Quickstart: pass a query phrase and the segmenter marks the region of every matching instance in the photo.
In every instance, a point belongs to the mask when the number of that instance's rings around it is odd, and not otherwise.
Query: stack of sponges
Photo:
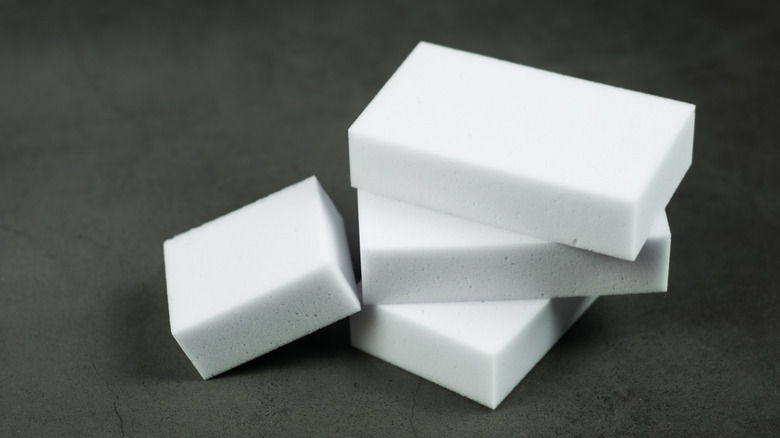
[[[421,42],[349,130],[351,178],[358,195],[363,291],[355,283],[342,218],[314,176],[165,242],[164,249],[171,332],[203,378],[209,378],[350,315],[352,345],[494,409],[598,295],[666,291],[671,237],[664,209],[691,162],[694,116],[692,105],[609,87]],[[360,311],[359,293],[366,307]]]
[[[363,311],[350,317],[353,346],[494,409],[599,295],[666,291],[671,237],[664,210],[691,163],[695,106],[577,79],[421,42],[349,129],[351,183],[358,191]]]

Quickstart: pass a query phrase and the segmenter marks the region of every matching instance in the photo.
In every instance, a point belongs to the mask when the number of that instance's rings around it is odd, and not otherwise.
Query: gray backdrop
[[[89,1],[45,2],[18,1],[0,3],[0,436],[208,436],[240,435],[597,436],[776,436],[780,431],[780,276],[775,252],[780,246],[780,51],[780,9],[777,2],[499,2],[193,2],[179,5],[150,2]],[[667,210],[673,236],[669,293],[601,298],[494,412],[350,347],[345,320],[204,383],[169,333],[162,241],[316,173],[345,218],[355,267],[359,270],[356,194],[349,184],[347,128],[420,39],[579,77],[697,104],[694,164]]]

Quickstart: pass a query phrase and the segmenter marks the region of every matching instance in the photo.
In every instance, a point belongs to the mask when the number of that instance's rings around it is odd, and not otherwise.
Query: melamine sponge
[[[164,242],[164,252],[171,330],[174,337],[204,379],[211,377],[314,331],[360,310],[342,218],[315,178],[311,177],[256,202]]]
[[[531,236],[634,261],[644,243],[654,220],[660,215],[691,164],[695,109],[693,105],[569,77],[422,42],[411,53],[349,129],[351,183],[356,188]]]
[[[628,261],[529,237],[358,190],[363,302],[367,304],[381,304],[525,299],[667,291],[671,236],[665,214],[661,213],[654,223],[644,247],[634,262]]]
[[[368,305],[359,313],[350,317],[352,345],[357,348],[493,409],[498,405],[545,354],[576,319],[595,301],[596,297],[571,297],[545,300],[379,305]]]

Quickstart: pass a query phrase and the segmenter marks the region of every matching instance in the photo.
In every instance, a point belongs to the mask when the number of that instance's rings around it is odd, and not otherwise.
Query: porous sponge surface
[[[342,219],[314,176],[267,197],[166,241],[164,249],[171,332],[203,378],[209,378],[360,310]]]
[[[655,220],[644,247],[634,262],[537,239],[370,193],[358,189],[363,302],[367,304],[387,304],[462,301],[526,299],[574,296],[589,296],[667,291],[671,236],[664,212]]]
[[[569,77],[427,43],[418,45],[349,129],[351,179],[354,187],[546,240],[566,244],[634,261],[654,220],[662,212],[691,163],[694,117],[694,105]]]
[[[359,349],[493,409],[500,403],[588,307],[595,301],[596,297],[573,297],[546,300],[374,305],[367,305],[361,312],[350,317],[352,345]]]

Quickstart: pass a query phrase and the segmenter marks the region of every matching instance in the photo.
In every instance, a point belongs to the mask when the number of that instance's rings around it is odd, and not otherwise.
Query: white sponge
[[[354,187],[541,239],[561,243],[634,261],[647,237],[653,222],[662,212],[691,163],[695,109],[693,105],[577,79],[477,55],[420,42],[349,129],[351,182]]]
[[[342,218],[315,178],[311,177],[256,202],[164,242],[165,263],[171,330],[174,337],[204,379],[209,378],[354,313],[360,309]]]
[[[352,345],[357,348],[493,409],[498,405],[545,354],[576,319],[595,301],[596,297],[572,297],[544,300],[379,305],[364,306],[364,310],[350,318]]]
[[[632,262],[529,237],[358,190],[363,302],[367,304],[381,304],[525,299],[667,291],[671,236],[665,214],[661,213],[652,226],[648,240],[636,260]]]

